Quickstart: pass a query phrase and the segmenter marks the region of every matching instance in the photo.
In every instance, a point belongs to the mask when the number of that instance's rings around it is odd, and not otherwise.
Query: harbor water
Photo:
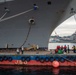
[[[57,68],[49,67],[26,67],[22,66],[21,68],[21,66],[17,66],[11,67],[9,66],[5,67],[7,66],[3,67],[0,66],[0,75],[76,75],[76,67],[61,67]]]
[[[44,67],[35,67],[31,66],[33,67],[19,66],[0,66],[0,75],[76,75],[76,67],[60,67],[56,68],[52,67],[46,67],[48,66]],[[70,49],[71,49],[74,44],[76,47],[76,43],[50,43],[49,45],[49,49],[55,49],[57,45],[63,46],[62,45],[64,46],[65,44],[66,46],[69,45]]]

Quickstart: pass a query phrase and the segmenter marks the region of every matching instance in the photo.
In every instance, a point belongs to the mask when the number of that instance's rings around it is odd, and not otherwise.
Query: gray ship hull
[[[49,2],[45,0],[16,0],[8,2],[0,3],[0,17],[2,17],[6,12],[4,8],[5,8],[5,7],[9,9],[9,12],[1,19],[0,20],[0,48],[4,48],[7,43],[9,47],[18,47],[22,46],[23,42],[26,48],[28,45],[29,44],[35,44],[40,46],[38,47],[48,47],[48,44],[50,35],[55,28],[62,22],[69,17],[73,15],[73,14],[68,13],[70,12],[70,8],[68,7],[73,6],[75,9],[75,2],[76,2],[75,0],[71,2],[69,1],[71,0],[51,0],[51,3],[47,3]],[[35,24],[31,26],[31,29],[30,27],[29,20],[33,17],[35,21]],[[33,9],[34,5],[35,3],[39,8],[36,10]],[[15,15],[19,14],[20,13],[24,12],[25,10],[25,13],[21,15],[16,16]],[[11,18],[9,17],[14,15],[14,17]],[[25,44],[24,41],[25,41],[26,41]],[[66,9],[67,7],[67,11]],[[29,31],[29,27],[30,29]]]

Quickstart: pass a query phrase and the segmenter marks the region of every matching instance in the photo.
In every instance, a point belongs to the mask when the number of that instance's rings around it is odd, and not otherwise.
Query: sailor
[[[69,53],[70,49],[69,48],[69,44],[67,47],[67,53]]]
[[[37,49],[38,51],[39,47],[37,44]]]
[[[56,49],[60,50],[58,49],[60,49],[60,45],[58,45]]]
[[[75,9],[73,8],[71,8],[71,10],[70,15],[72,13],[76,13]]]
[[[39,8],[35,3],[34,6],[34,10],[37,10]]]
[[[67,48],[65,44],[64,47],[64,52],[67,52]]]
[[[17,47],[17,49],[16,51],[18,55],[20,53],[20,51]]]
[[[72,48],[74,53],[76,53],[75,46],[74,44]]]
[[[24,51],[24,49],[23,45],[21,49],[22,55]]]
[[[56,48],[55,53],[58,53],[58,49],[57,50]]]
[[[59,47],[62,49],[60,50],[63,50],[63,46]]]

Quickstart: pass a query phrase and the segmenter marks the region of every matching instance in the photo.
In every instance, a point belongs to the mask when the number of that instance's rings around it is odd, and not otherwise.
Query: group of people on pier
[[[67,45],[62,46],[58,45],[56,48],[55,53],[60,53],[58,54],[66,53],[70,53],[70,51],[73,51],[73,53],[76,53],[76,46],[74,44],[71,50],[69,47],[69,45],[65,46]]]

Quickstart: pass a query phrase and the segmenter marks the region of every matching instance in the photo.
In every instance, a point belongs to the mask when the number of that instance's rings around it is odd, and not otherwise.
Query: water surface
[[[6,66],[2,67],[1,65],[0,70],[0,75],[76,75],[76,67],[61,67],[57,68],[49,67],[31,67],[17,66]]]

